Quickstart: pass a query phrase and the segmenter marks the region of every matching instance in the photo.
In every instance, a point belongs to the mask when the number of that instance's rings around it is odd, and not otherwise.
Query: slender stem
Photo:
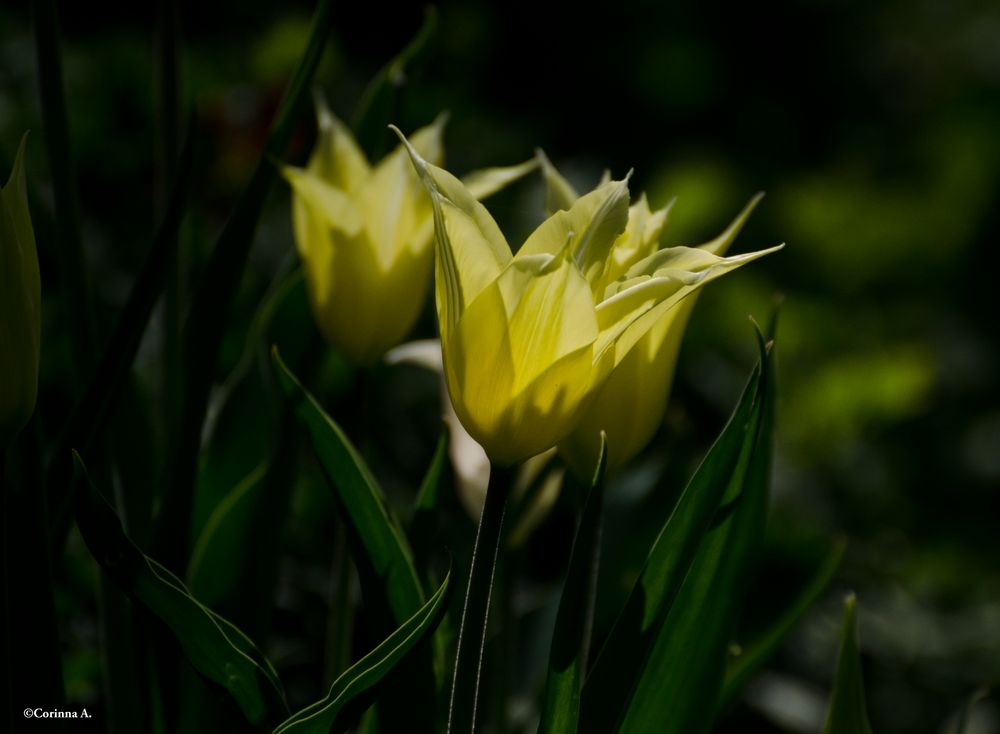
[[[76,364],[72,374],[85,377],[93,363],[94,331],[91,307],[88,296],[86,271],[82,243],[75,174],[70,147],[68,118],[66,106],[58,24],[54,0],[33,0],[32,4],[44,135],[50,161],[60,267],[67,312],[72,321],[71,333]]]
[[[451,734],[474,733],[481,669],[495,568],[501,541],[502,529],[512,471],[492,464],[484,509],[480,521],[473,552],[468,584],[459,633],[454,671],[447,732]]]

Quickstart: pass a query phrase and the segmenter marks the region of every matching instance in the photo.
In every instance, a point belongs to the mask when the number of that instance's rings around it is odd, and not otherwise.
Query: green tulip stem
[[[513,471],[512,467],[500,467],[492,463],[485,503],[474,546],[468,584],[459,631],[449,712],[448,734],[473,734],[475,727],[479,684],[494,575],[501,541],[503,522]]]

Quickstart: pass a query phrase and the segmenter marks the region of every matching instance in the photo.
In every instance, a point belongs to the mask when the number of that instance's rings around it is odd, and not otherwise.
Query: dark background
[[[634,167],[632,192],[647,191],[654,206],[678,196],[665,235],[666,244],[697,243],[714,236],[758,189],[768,193],[733,250],[744,251],[786,241],[786,249],[708,288],[691,322],[669,411],[657,441],[610,489],[606,557],[635,565],[676,493],[728,414],[753,361],[754,341],[746,316],[768,319],[776,293],[784,294],[778,336],[780,403],[777,464],[767,550],[748,602],[747,628],[764,623],[807,577],[833,536],[848,537],[847,557],[831,590],[721,728],[728,731],[818,731],[833,668],[840,599],[849,588],[857,591],[870,713],[876,732],[936,732],[976,688],[1000,679],[1000,435],[995,252],[1000,234],[1000,6],[973,2],[799,2],[766,4],[619,2],[595,12],[518,2],[493,5],[443,2],[430,50],[411,71],[393,119],[406,132],[448,110],[447,165],[457,171],[524,160],[539,146],[584,190],[608,167],[617,177]],[[90,279],[106,332],[146,251],[157,208],[157,115],[152,12],[98,3],[61,3],[66,83]],[[181,3],[182,98],[208,133],[186,233],[188,288],[252,167],[278,98],[308,33],[310,3]],[[368,79],[413,36],[424,14],[418,4],[340,3],[334,37],[317,77],[336,113],[348,119]],[[52,196],[43,142],[29,17],[23,7],[0,7],[0,169],[5,175],[21,134],[30,127],[28,175],[44,205]],[[413,368],[383,372],[375,466],[402,498],[429,458],[436,432],[436,382]],[[99,662],[87,585],[94,571],[77,543],[74,569],[58,588],[70,701],[100,700]],[[268,201],[221,364],[220,377],[234,364],[245,326],[292,244],[287,190],[280,184]],[[40,423],[51,432],[64,414],[74,378],[66,321],[55,304],[60,274],[35,212],[46,300]],[[322,573],[328,551],[302,537],[321,537],[332,509],[301,488],[282,588],[308,587],[301,574]],[[558,580],[570,541],[558,515],[533,539],[524,574],[544,584]],[[537,176],[498,197],[491,208],[508,232],[527,233],[541,217]],[[135,377],[155,407],[162,363],[155,329],[140,354]],[[999,731],[996,700],[978,706],[969,732]],[[303,161],[314,133],[307,122],[296,137],[289,160]],[[602,588],[606,617],[623,582],[608,576]],[[314,613],[293,595],[287,617]],[[429,307],[416,335],[433,335]],[[280,614],[270,647],[283,649]]]

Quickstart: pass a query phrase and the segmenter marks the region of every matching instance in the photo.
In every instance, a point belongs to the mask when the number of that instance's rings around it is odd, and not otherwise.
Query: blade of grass
[[[74,374],[85,375],[93,365],[95,332],[92,305],[88,289],[88,278],[82,243],[75,171],[72,155],[61,58],[60,38],[55,0],[32,0],[32,6],[44,133],[51,169],[58,250],[66,313],[70,321],[74,357],[79,368]]]
[[[607,439],[602,431],[599,460],[574,541],[568,573],[559,605],[554,630],[540,724],[538,734],[576,734],[578,727],[581,692],[589,650],[592,627],[600,546],[602,507],[607,458]]]
[[[417,612],[408,619],[380,645],[341,675],[333,684],[326,697],[298,712],[277,727],[273,734],[322,734],[345,731],[352,722],[372,701],[375,686],[409,653],[432,632],[445,608],[445,603],[450,585],[450,571],[440,587]]]
[[[181,581],[163,566],[141,552],[126,535],[113,509],[91,483],[80,455],[74,453],[77,486],[75,507],[78,526],[90,552],[103,569],[134,601],[147,609],[167,625],[191,663],[203,677],[229,691],[248,720],[255,724],[279,720],[287,714],[282,687],[273,667],[241,631],[192,597]]]
[[[193,495],[202,426],[213,381],[218,353],[230,307],[245,267],[265,198],[278,176],[274,161],[282,157],[308,99],[308,91],[330,32],[332,17],[332,0],[320,0],[313,18],[309,41],[283,98],[252,176],[215,244],[194,294],[183,332],[184,382],[185,399],[178,430],[173,439],[172,474],[166,487],[154,542],[158,554],[168,567],[182,569],[186,564],[190,541]]]
[[[722,712],[729,708],[755,674],[770,660],[786,637],[818,600],[828,587],[840,565],[847,543],[842,539],[834,543],[810,581],[783,613],[758,639],[743,647],[739,656],[731,660],[727,670],[718,708]]]
[[[824,734],[871,734],[872,730],[867,715],[863,680],[861,668],[856,615],[856,597],[852,594],[845,599],[844,616],[839,655],[832,693],[826,721],[823,730]]]

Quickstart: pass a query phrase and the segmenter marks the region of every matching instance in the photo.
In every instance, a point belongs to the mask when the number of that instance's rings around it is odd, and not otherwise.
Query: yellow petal
[[[508,462],[522,459],[548,449],[569,432],[577,408],[589,389],[591,344],[598,332],[591,291],[570,258],[541,258],[512,262],[497,281],[486,288],[466,309],[452,338],[443,340],[447,383],[457,412],[472,436],[482,444],[494,461]]]
[[[700,245],[699,248],[719,256],[724,255],[738,235],[747,220],[764,196],[763,192],[758,192],[730,224],[724,232],[711,241]]]
[[[436,270],[437,306],[443,341],[447,341],[463,310],[496,279],[512,258],[509,246],[496,223],[487,211],[458,179],[448,172],[426,161],[396,127],[392,127],[408,150],[412,162],[431,197],[435,220],[434,232],[437,245]]]
[[[569,210],[579,197],[573,186],[561,175],[542,150],[538,149],[535,155],[541,165],[546,186],[545,207],[547,213],[551,215],[560,210]]]
[[[751,261],[781,249],[783,245],[761,251],[724,258],[718,257],[704,250],[684,247],[667,248],[656,253],[630,269],[625,280],[609,288],[608,297],[596,307],[601,333],[595,344],[595,359],[613,348],[614,357],[613,362],[616,366],[641,337],[651,328],[658,318],[674,307],[685,297],[709,282]]]
[[[608,254],[616,239],[625,231],[628,221],[629,192],[626,179],[622,181],[613,181],[601,186],[577,200],[568,211],[558,211],[542,223],[529,237],[518,253],[517,257],[529,256],[546,253],[553,254],[563,249],[568,239],[578,267],[588,281],[599,279],[604,270]]]
[[[316,101],[318,132],[317,142],[307,167],[309,171],[331,185],[347,192],[353,192],[369,176],[370,168],[366,158],[357,143],[350,129],[339,120],[329,109],[322,95],[316,95]]]
[[[538,161],[533,159],[516,165],[505,167],[496,167],[478,170],[463,177],[462,182],[475,199],[482,200],[499,191],[538,167]]]

